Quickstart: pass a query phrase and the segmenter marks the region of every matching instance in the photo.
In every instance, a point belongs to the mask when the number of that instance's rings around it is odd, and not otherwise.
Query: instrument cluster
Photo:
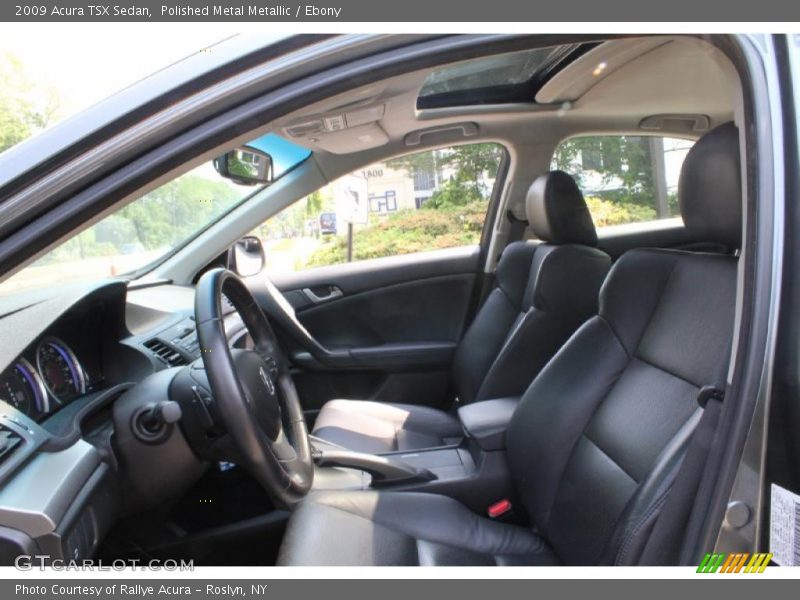
[[[59,337],[47,336],[40,340],[32,354],[27,357],[21,357],[4,372],[0,376],[0,398],[34,419],[39,420],[54,412],[76,398],[85,395],[89,389],[89,378],[83,365],[71,347]]]

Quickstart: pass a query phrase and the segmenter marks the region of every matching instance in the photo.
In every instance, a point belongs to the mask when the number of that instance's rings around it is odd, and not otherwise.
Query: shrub
[[[354,233],[353,260],[359,260],[406,254],[429,250],[475,244],[479,241],[487,207],[486,201],[479,200],[460,206],[444,206],[440,208],[402,211],[391,215],[374,224],[357,229]],[[346,262],[347,237],[339,235],[320,246],[309,258],[304,267],[321,266]]]
[[[647,221],[656,219],[656,212],[654,208],[635,204],[621,204],[610,200],[593,197],[587,197],[586,201],[592,216],[595,226],[600,227],[635,222]]]
[[[380,221],[361,228],[357,226],[354,233],[353,260],[360,260],[475,244],[479,242],[487,208],[486,200],[473,200],[461,206],[442,202],[437,208],[426,205],[420,210],[405,210],[383,217],[377,217]],[[657,218],[654,208],[633,204],[620,204],[610,200],[592,197],[586,199],[596,227],[651,220]],[[296,264],[297,269],[342,263],[346,262],[347,237],[342,234],[330,238],[312,253],[304,264]]]

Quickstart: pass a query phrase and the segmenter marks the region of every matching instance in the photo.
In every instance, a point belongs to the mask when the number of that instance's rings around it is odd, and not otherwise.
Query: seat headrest
[[[715,128],[698,140],[686,156],[681,170],[678,187],[678,197],[681,215],[687,229],[698,235],[700,240],[721,243],[732,249],[740,249],[742,230],[742,204],[741,171],[738,128],[730,122]]]
[[[534,233],[539,239],[554,244],[579,244],[593,246],[597,245],[597,237],[594,225],[583,195],[574,179],[565,172],[556,170],[538,177],[529,188],[526,200],[526,210],[528,221]]]

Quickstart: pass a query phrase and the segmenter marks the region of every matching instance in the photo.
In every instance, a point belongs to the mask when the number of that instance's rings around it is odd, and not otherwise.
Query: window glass
[[[413,154],[370,165],[342,177],[288,207],[251,232],[262,239],[267,255],[268,272],[287,272],[360,260],[475,244],[479,241],[498,168],[504,152],[497,144],[474,144]]]
[[[419,94],[422,97],[435,94],[497,86],[518,84],[530,80],[554,52],[554,48],[542,48],[488,57],[473,60],[446,67],[432,72],[427,78]]]
[[[446,66],[429,73],[417,97],[417,109],[426,109],[479,104],[534,103],[538,91],[555,73],[596,44],[584,43],[534,49],[473,59]]]
[[[693,142],[689,140],[654,136],[587,136],[568,139],[560,144],[553,155],[552,168],[564,170],[574,177],[583,192],[596,226],[603,226],[646,221],[679,216],[677,197],[677,185],[682,163]]]
[[[0,295],[37,287],[134,273],[157,263],[184,245],[262,188],[240,184],[222,176],[210,161],[153,190],[107,216],[87,229],[74,235],[33,263],[0,284]],[[308,158],[312,152],[272,134],[268,134],[248,143],[245,147],[269,154],[274,181]],[[237,151],[240,161],[261,169],[265,160],[258,154],[243,150]]]

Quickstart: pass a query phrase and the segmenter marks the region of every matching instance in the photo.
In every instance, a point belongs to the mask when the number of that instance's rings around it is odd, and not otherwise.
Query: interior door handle
[[[332,300],[343,296],[342,290],[338,287],[334,285],[328,285],[326,286],[318,286],[314,288],[305,288],[302,290],[305,295],[312,303],[316,304]]]

